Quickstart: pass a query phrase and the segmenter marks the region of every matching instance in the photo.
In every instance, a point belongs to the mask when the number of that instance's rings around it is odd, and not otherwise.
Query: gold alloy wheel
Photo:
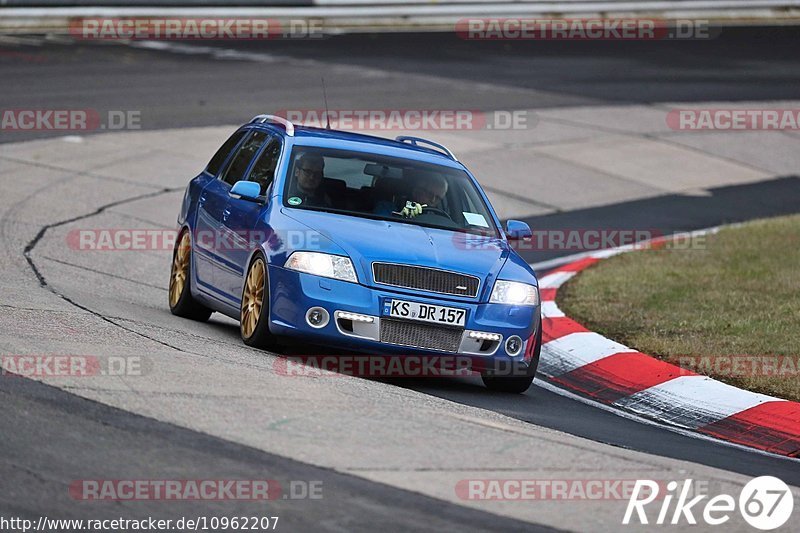
[[[253,335],[259,320],[263,306],[264,290],[265,266],[263,259],[257,258],[253,263],[248,273],[243,294],[241,312],[241,330],[244,337],[249,338]]]
[[[189,270],[190,248],[190,238],[188,232],[184,232],[174,255],[170,277],[169,292],[169,298],[170,306],[174,308],[177,305],[186,284]]]

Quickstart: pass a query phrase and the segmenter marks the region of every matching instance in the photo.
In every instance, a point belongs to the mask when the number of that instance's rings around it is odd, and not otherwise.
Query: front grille
[[[459,328],[447,328],[439,326],[389,319],[380,319],[380,342],[418,348],[452,352],[457,352],[460,345],[463,329]]]
[[[437,293],[473,297],[477,296],[480,282],[478,277],[432,268],[388,263],[373,263],[373,277],[376,283],[398,287],[422,290]]]

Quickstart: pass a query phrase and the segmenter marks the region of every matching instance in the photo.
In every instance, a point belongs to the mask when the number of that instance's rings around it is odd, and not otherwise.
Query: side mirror
[[[260,201],[259,198],[261,187],[258,183],[251,181],[238,181],[234,184],[229,193],[230,196],[238,196],[244,199],[254,201]]]
[[[513,240],[523,240],[532,238],[532,231],[527,223],[517,220],[508,220],[506,224],[506,234],[508,239]]]

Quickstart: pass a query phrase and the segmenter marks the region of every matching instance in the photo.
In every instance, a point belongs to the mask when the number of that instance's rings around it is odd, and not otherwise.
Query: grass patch
[[[718,234],[706,237],[704,249],[677,249],[647,250],[623,254],[605,260],[581,273],[559,290],[559,308],[590,329],[638,350],[740,387],[789,399],[800,400],[800,215],[751,222],[739,227],[722,229]]]

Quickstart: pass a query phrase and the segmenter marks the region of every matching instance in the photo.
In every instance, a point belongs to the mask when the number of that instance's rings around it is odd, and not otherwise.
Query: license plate
[[[449,307],[398,300],[386,300],[385,305],[384,314],[388,314],[390,317],[421,321],[446,325],[463,327],[465,323],[466,310]]]

